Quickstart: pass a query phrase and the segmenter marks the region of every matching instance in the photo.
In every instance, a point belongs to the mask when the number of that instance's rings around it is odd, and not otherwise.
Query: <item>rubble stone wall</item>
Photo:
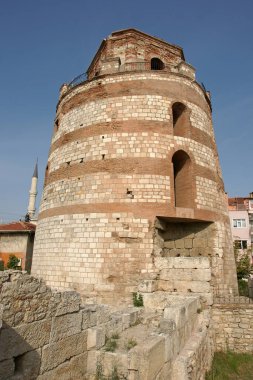
[[[230,299],[225,303],[215,303],[212,308],[212,322],[213,326],[215,347],[216,351],[226,351],[230,350],[236,352],[246,352],[253,353],[253,301],[247,298],[241,297],[237,297],[234,299]]]

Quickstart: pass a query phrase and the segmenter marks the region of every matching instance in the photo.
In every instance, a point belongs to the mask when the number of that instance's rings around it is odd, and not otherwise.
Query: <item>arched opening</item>
[[[187,136],[187,135],[189,131],[189,114],[187,111],[187,107],[183,104],[179,102],[175,102],[172,107],[173,127],[174,135],[183,137]]]
[[[191,160],[187,153],[181,150],[179,150],[173,155],[172,159],[174,178],[174,191],[175,207],[193,208],[193,184],[192,167]]]
[[[164,68],[164,63],[158,58],[152,58],[151,61],[151,70],[163,70]]]

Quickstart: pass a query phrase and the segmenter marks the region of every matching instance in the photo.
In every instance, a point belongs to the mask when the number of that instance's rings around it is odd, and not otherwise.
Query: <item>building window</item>
[[[163,70],[164,68],[164,63],[158,58],[152,58],[151,61],[151,70]]]
[[[233,227],[236,228],[241,228],[246,227],[246,220],[244,219],[233,219]]]
[[[234,247],[237,249],[247,249],[247,240],[235,240],[234,243]]]

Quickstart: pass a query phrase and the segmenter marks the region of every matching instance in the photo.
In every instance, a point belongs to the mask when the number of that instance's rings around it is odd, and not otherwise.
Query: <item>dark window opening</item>
[[[236,240],[235,239],[234,244],[235,249],[247,249],[247,240]]]
[[[187,112],[187,109],[185,105],[179,102],[177,102],[173,104],[172,109],[173,127],[174,135],[176,136],[180,136],[184,137],[187,133],[189,128],[189,116]]]
[[[191,160],[187,153],[181,150],[179,150],[174,154],[172,159],[174,178],[174,193],[175,207],[180,207],[191,208],[193,207],[192,180],[193,182],[192,173]]]
[[[57,132],[59,128],[59,122],[58,117],[55,121],[55,132]]]
[[[158,58],[152,58],[151,61],[151,70],[163,70],[164,68],[164,63]]]

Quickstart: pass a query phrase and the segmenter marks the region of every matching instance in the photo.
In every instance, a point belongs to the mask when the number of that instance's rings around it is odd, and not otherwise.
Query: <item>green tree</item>
[[[20,266],[17,264],[19,264],[19,260],[15,255],[11,254],[9,257],[9,259],[7,263],[7,268],[10,269],[20,269]]]

